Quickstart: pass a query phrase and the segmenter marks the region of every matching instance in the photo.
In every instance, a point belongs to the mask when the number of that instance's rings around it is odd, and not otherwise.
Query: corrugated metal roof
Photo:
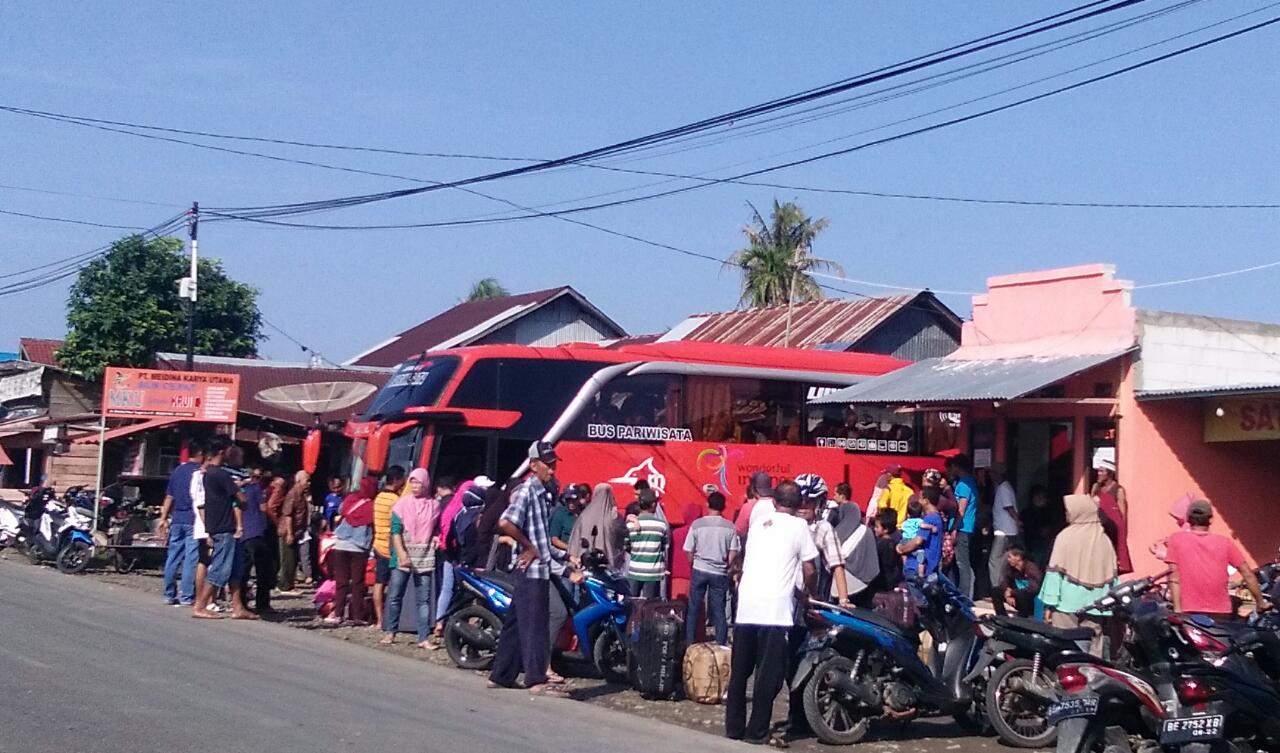
[[[1009,400],[1029,394],[1123,355],[1128,349],[1096,355],[979,360],[963,360],[947,358],[928,359],[884,375],[815,399],[813,403],[930,403],[987,400]]]
[[[1187,398],[1241,396],[1264,393],[1280,392],[1280,384],[1248,384],[1244,385],[1201,386],[1156,390],[1139,390],[1135,392],[1135,397],[1139,400],[1157,400]]]
[[[359,381],[381,387],[390,375],[392,369],[356,368],[312,368],[299,364],[277,364],[257,359],[195,356],[195,366],[198,371],[240,374],[240,410],[250,414],[302,426],[310,426],[314,418],[274,406],[256,399],[256,393],[268,388],[294,384],[331,381]],[[156,355],[156,368],[183,370],[185,366],[185,356],[180,354],[162,353]],[[372,400],[372,396],[352,408],[321,415],[321,421],[345,420],[362,412]]]
[[[63,340],[31,338],[20,338],[20,348],[19,357],[29,362],[61,368],[55,352],[65,344]]]
[[[958,337],[960,319],[926,293],[917,294],[849,299],[831,299],[793,305],[790,309],[790,336],[788,341],[788,306],[779,306],[695,315],[678,324],[662,339],[726,343],[775,347],[813,348],[828,343],[838,342],[855,344],[905,307],[911,305],[926,305],[953,322]]]

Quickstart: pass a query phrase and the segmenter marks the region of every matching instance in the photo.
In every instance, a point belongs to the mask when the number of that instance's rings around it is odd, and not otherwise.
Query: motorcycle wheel
[[[91,547],[83,542],[77,541],[69,544],[61,549],[57,556],[56,564],[59,571],[68,574],[77,574],[84,571],[87,567],[91,558]]]
[[[1000,665],[991,678],[986,688],[986,709],[989,720],[1001,740],[1007,745],[1020,748],[1042,748],[1054,745],[1057,735],[1057,728],[1048,725],[1046,720],[1047,702],[1030,694],[1021,692],[1014,687],[1021,683],[1032,684],[1057,690],[1056,678],[1042,667],[1038,678],[1033,676],[1033,661],[1026,659],[1017,659]]]
[[[489,610],[475,603],[459,610],[448,618],[445,628],[444,641],[447,652],[454,664],[460,668],[479,671],[489,669],[496,655],[496,648],[490,649],[479,646],[467,639],[464,629],[479,631],[491,637],[495,648],[501,632],[502,621]]]
[[[806,719],[815,734],[821,742],[833,745],[851,745],[859,742],[869,730],[870,718],[865,716],[854,700],[844,698],[833,681],[842,675],[848,677],[855,666],[852,660],[842,656],[830,658],[818,666],[803,690],[803,706]]]
[[[23,544],[24,553],[30,564],[35,565],[42,564],[43,558],[39,550],[38,546],[28,541]]]
[[[616,631],[611,629],[604,629],[596,638],[592,647],[593,662],[597,670],[608,684],[625,685],[629,683],[629,675],[627,663],[627,651]]]

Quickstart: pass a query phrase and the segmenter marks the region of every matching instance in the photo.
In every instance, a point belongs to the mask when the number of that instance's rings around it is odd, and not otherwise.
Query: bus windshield
[[[398,367],[381,389],[371,404],[364,417],[366,421],[382,416],[393,415],[413,406],[434,406],[439,399],[441,394],[456,370],[460,360],[457,356],[431,356],[408,361]]]

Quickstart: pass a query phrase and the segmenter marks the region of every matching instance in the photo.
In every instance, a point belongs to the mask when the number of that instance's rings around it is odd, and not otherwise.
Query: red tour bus
[[[491,345],[428,352],[397,367],[360,421],[349,422],[345,431],[353,440],[350,477],[353,482],[366,473],[380,473],[392,465],[428,467],[433,477],[469,478],[482,474],[502,480],[524,470],[528,445],[539,439],[556,442],[561,483],[614,483],[620,507],[631,502],[630,486],[644,478],[663,496],[665,513],[678,524],[687,503],[702,505],[710,485],[725,493],[731,515],[742,502],[749,477],[760,469],[777,478],[817,472],[832,486],[843,480],[852,484],[855,500],[864,505],[876,478],[890,461],[914,470],[938,465],[939,460],[918,451],[930,439],[940,449],[954,445],[954,430],[945,438],[916,415],[841,406],[808,406],[808,399],[900,367],[906,362],[882,355],[683,342],[609,346],[580,344],[546,347]]]

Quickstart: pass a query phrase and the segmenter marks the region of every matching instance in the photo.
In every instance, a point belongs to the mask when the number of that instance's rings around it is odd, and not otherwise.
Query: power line
[[[77,274],[90,263],[110,250],[111,243],[66,257],[25,269],[0,274],[0,279],[28,276],[24,279],[0,285],[0,296],[11,295],[54,284]],[[183,213],[143,231],[137,235],[160,237],[183,225],[186,217]]]
[[[1280,267],[1280,261],[1271,262],[1235,270],[1209,274],[1188,278],[1133,286],[1133,290],[1169,287],[1228,277],[1272,268]]]
[[[164,203],[145,200],[77,193],[23,186],[0,184],[1,189],[71,197],[92,199],[124,203],[181,209],[184,205]]]
[[[0,209],[0,214],[20,217],[30,219],[103,228],[112,229],[137,230],[144,230],[144,228],[135,226],[108,224],[60,217],[32,214],[10,210]]]
[[[738,174],[729,178],[707,178],[699,185],[681,187],[648,195],[525,216],[498,219],[352,225],[337,225],[287,222],[268,218],[289,215],[289,211],[277,210],[256,214],[242,214],[233,210],[211,211],[219,218],[248,221],[271,225],[330,230],[380,230],[462,226],[485,224],[537,216],[561,216],[626,205],[685,193],[718,183],[730,183],[764,174],[807,164],[886,144],[965,123],[1123,75],[1278,23],[1280,16],[1259,23],[1071,84],[977,112],[838,150]]]
[[[663,131],[562,157],[516,168],[418,188],[342,197],[320,201],[268,206],[226,208],[242,215],[253,212],[259,216],[280,216],[320,208],[340,208],[404,197],[442,189],[463,186],[549,170],[633,150],[643,145],[667,141],[675,137],[720,126],[876,83],[1014,41],[1128,7],[1146,0],[1120,0],[1100,8],[1101,2],[1094,2],[975,40],[822,87]],[[37,112],[5,105],[7,111],[30,115]]]

